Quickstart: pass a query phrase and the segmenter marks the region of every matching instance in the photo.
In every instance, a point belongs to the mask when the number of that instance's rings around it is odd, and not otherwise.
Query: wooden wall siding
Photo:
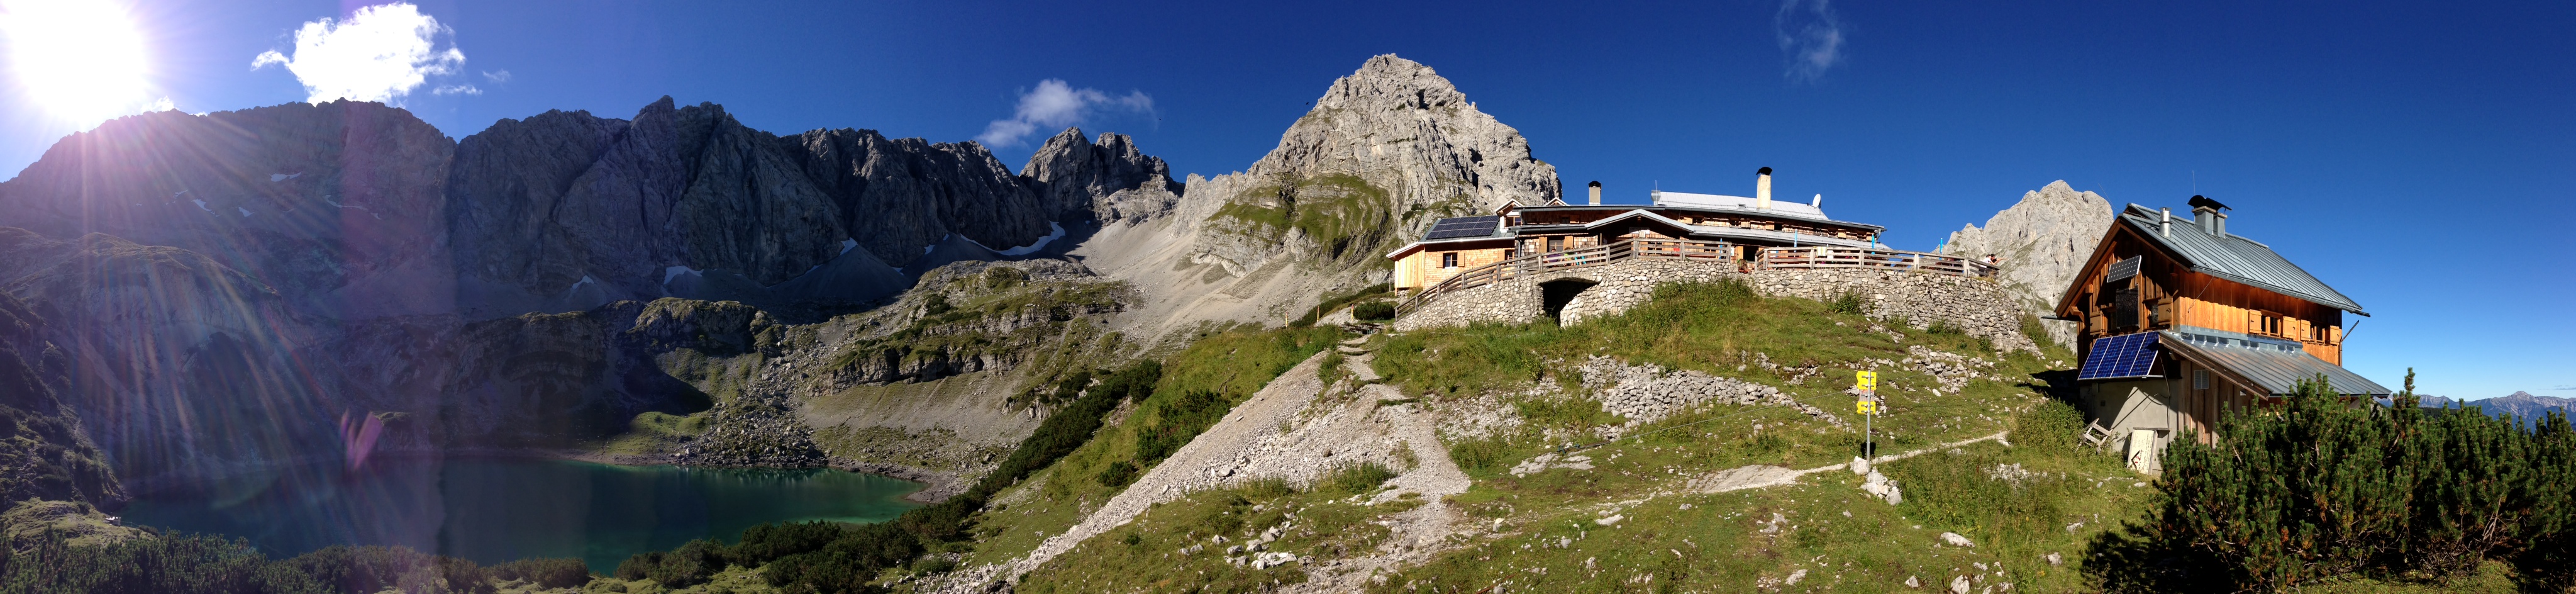
[[[2184,421],[2177,429],[2190,428],[2198,431],[2200,443],[2213,443],[2215,427],[2223,415],[2249,410],[2268,394],[2220,368],[2208,367],[2189,359],[2173,356],[2168,363],[2159,362],[2160,366],[2171,365],[2173,385],[2180,392],[2178,402]],[[2208,388],[2197,388],[2195,374],[2207,371]]]
[[[2185,279],[2182,324],[2214,329],[2298,340],[2307,352],[2329,363],[2340,365],[2341,311],[2286,295],[2199,273],[2190,273]],[[2259,326],[2261,318],[2267,315],[2280,316],[2280,333],[2267,332]]]
[[[2096,257],[2082,274],[2075,301],[2081,322],[2078,356],[2088,355],[2092,338],[2183,325],[2299,340],[2306,351],[2329,363],[2340,365],[2341,311],[2287,295],[2191,271],[2125,226],[2115,226]],[[2101,283],[2111,264],[2127,258],[2144,256],[2139,276],[2108,288]],[[2117,309],[2113,292],[2123,288],[2136,290],[2139,296],[2138,319],[2124,323],[2113,318]],[[2267,332],[2260,323],[2265,315],[2281,317],[2279,332]]]
[[[1437,252],[1426,249],[1406,259],[1423,258],[1417,266],[1418,278],[1415,288],[1428,287],[1439,283],[1467,270],[1508,259],[1509,248],[1484,248]],[[1458,253],[1458,265],[1454,267],[1442,267],[1442,254]]]

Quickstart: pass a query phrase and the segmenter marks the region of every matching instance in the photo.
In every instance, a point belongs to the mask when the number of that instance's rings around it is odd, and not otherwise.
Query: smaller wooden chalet
[[[1821,195],[1806,204],[1771,200],[1771,168],[1758,169],[1754,197],[1654,191],[1649,205],[1601,205],[1599,181],[1589,184],[1589,203],[1576,206],[1557,199],[1538,206],[1508,205],[1490,215],[1439,219],[1421,239],[1385,255],[1395,262],[1393,286],[1402,293],[1429,288],[1466,270],[1523,256],[1584,249],[1629,240],[1689,240],[1728,243],[1739,260],[1748,260],[1763,247],[1827,246],[1873,248],[1883,227],[1831,219],[1821,209]]]
[[[2194,195],[2191,219],[2176,219],[2170,210],[2128,204],[2058,302],[2056,317],[2079,322],[2079,406],[2127,452],[2133,467],[2151,471],[2161,449],[2185,429],[2197,430],[2205,442],[2220,416],[2292,391],[2300,380],[2324,376],[2337,393],[2364,398],[2388,395],[2389,389],[2341,367],[2344,313],[2367,316],[2362,307],[2259,242],[2227,232],[2225,204]]]

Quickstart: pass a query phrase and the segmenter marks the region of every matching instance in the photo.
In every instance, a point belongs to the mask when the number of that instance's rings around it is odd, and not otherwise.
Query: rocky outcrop
[[[0,507],[32,499],[75,501],[114,507],[126,500],[126,492],[93,443],[78,414],[57,397],[57,390],[68,385],[69,359],[46,338],[46,321],[14,297],[0,292]],[[14,527],[19,522],[0,522]]]
[[[294,350],[324,333],[275,288],[203,254],[175,247],[141,245],[102,233],[72,241],[56,240],[15,228],[0,228],[0,291],[22,300],[43,325],[49,360],[59,356],[63,382],[53,388],[133,489],[149,489],[161,470],[225,473],[244,460],[277,460],[332,448],[332,421],[340,412],[319,391],[328,369],[302,364]]]
[[[1103,222],[1146,219],[1168,213],[1177,202],[1170,200],[1135,200],[1133,196],[1156,195],[1176,198],[1186,190],[1182,184],[1172,181],[1168,166],[1160,159],[1142,154],[1127,135],[1103,133],[1097,143],[1087,140],[1079,128],[1070,128],[1046,141],[1031,157],[1021,173],[1038,183],[1044,211],[1059,216],[1088,211],[1090,219]]]
[[[1478,109],[1451,82],[1424,65],[1389,54],[1372,57],[1354,73],[1336,80],[1308,113],[1289,127],[1276,148],[1244,171],[1190,183],[1182,217],[1209,225],[1198,237],[1197,250],[1239,276],[1264,267],[1273,257],[1290,256],[1329,263],[1314,267],[1323,273],[1369,266],[1387,249],[1400,244],[1438,217],[1489,213],[1504,204],[1540,204],[1557,198],[1562,191],[1553,166],[1532,157],[1526,138]]]
[[[2057,301],[2083,265],[2113,221],[2115,214],[2109,202],[2094,192],[2076,192],[2062,179],[2025,194],[2021,201],[1991,217],[1983,228],[1971,224],[1950,235],[1941,252],[1979,258],[1991,255],[1999,260],[2001,280],[2017,304],[2034,316],[2051,316]],[[2074,341],[2074,326],[2067,322],[2047,321],[2045,325],[2054,341],[2064,346]]]

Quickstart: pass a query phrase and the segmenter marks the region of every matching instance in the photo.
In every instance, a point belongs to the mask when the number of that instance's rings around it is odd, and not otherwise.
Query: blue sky
[[[2563,230],[2576,206],[2576,4],[2500,3],[2466,9],[2434,4],[2030,2],[1974,4],[1737,1],[1675,5],[1595,3],[854,3],[508,2],[421,0],[415,12],[436,22],[418,85],[390,98],[456,137],[553,108],[624,118],[659,96],[721,103],[749,125],[777,132],[848,126],[948,142],[987,137],[997,120],[1039,123],[1023,142],[993,146],[1015,168],[1055,122],[1129,134],[1180,172],[1227,173],[1253,162],[1331,81],[1375,54],[1395,53],[1436,67],[1489,113],[1522,131],[1571,186],[1600,179],[1614,201],[1643,201],[1646,189],[1746,193],[1756,166],[1776,167],[1782,195],[1823,194],[1836,217],[1886,225],[1895,246],[1923,250],[2055,179],[2121,202],[2173,207],[2197,192],[2236,206],[2230,229],[2269,244],[2371,309],[2352,339],[2346,365],[2393,387],[2413,365],[2426,392],[2478,399],[2517,391],[2576,398],[2576,349],[2564,333],[2576,245]],[[297,31],[324,17],[346,27],[363,2],[107,2],[129,15],[145,49],[141,99],[198,113],[309,99],[294,63],[254,64],[265,51],[299,61]],[[15,171],[78,126],[28,85],[29,34],[13,29],[0,90],[0,170]],[[1050,88],[1088,109],[1019,114],[1024,93]],[[0,0],[17,12],[34,0]]]

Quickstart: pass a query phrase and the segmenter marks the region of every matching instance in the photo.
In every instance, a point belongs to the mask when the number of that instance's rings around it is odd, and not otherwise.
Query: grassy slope
[[[1054,465],[996,497],[1000,504],[977,517],[977,548],[962,564],[968,566],[1006,561],[1035,549],[1047,536],[1062,533],[1121,490],[1096,480],[1104,466],[1135,457],[1137,431],[1159,424],[1157,408],[1191,390],[1213,390],[1237,404],[1289,368],[1343,337],[1337,328],[1311,328],[1262,331],[1248,328],[1208,333],[1180,353],[1166,360],[1165,373],[1155,390],[1124,422],[1106,427],[1089,442]]]
[[[1407,392],[1447,403],[1480,391],[1513,392],[1541,381],[1575,387],[1578,362],[1594,354],[1763,382],[1840,415],[1852,409],[1852,398],[1838,391],[1868,359],[1902,360],[1912,344],[1994,360],[2001,380],[1975,379],[1959,392],[1931,393],[1934,377],[1901,365],[1877,367],[1892,412],[1879,420],[1881,453],[1895,453],[2031,425],[2017,446],[1986,442],[1882,465],[1906,490],[1906,503],[1894,506],[1865,497],[1854,474],[1838,471],[1809,475],[1795,485],[1713,494],[1679,494],[1688,477],[1754,463],[1809,468],[1850,460],[1858,441],[1857,429],[1835,429],[1783,408],[1722,406],[1640,427],[1638,432],[1689,425],[1586,451],[1596,470],[1558,469],[1518,478],[1507,472],[1513,464],[1617,420],[1587,402],[1511,396],[1527,424],[1513,436],[1449,445],[1476,484],[1454,499],[1472,517],[1456,548],[1425,564],[1387,575],[1374,592],[1476,592],[1504,582],[1512,592],[1881,592],[1904,589],[1910,577],[1932,592],[1963,576],[1979,589],[2009,581],[2020,592],[2087,590],[2077,559],[2092,536],[2138,517],[2153,497],[2152,485],[2108,456],[2068,447],[2073,421],[2040,415],[2049,361],[2072,359],[2066,352],[2001,355],[1969,336],[1908,332],[1902,343],[1864,331],[1867,319],[1832,313],[1813,300],[1760,298],[1737,286],[1668,287],[1649,306],[1574,328],[1490,326],[1415,332],[1381,343],[1376,367]],[[1257,570],[1225,564],[1218,544],[1191,556],[1180,551],[1217,533],[1236,539],[1282,523],[1292,529],[1270,549],[1325,559],[1366,554],[1388,531],[1373,523],[1416,504],[1359,505],[1341,493],[1258,487],[1202,493],[1150,510],[1135,522],[1093,539],[1029,576],[1024,592],[1165,591],[1248,592],[1306,579],[1300,565]],[[1823,371],[1799,384],[1756,363],[1755,352],[1786,366],[1814,364]],[[2321,589],[2336,592],[2430,591],[2424,586],[2351,582]],[[2493,569],[2452,589],[2504,592],[2510,586]],[[2031,475],[2008,483],[1988,474],[1999,464],[2016,464]],[[1976,541],[1973,549],[1938,545],[1945,530]],[[1611,513],[1624,519],[1607,527],[1596,520]]]

